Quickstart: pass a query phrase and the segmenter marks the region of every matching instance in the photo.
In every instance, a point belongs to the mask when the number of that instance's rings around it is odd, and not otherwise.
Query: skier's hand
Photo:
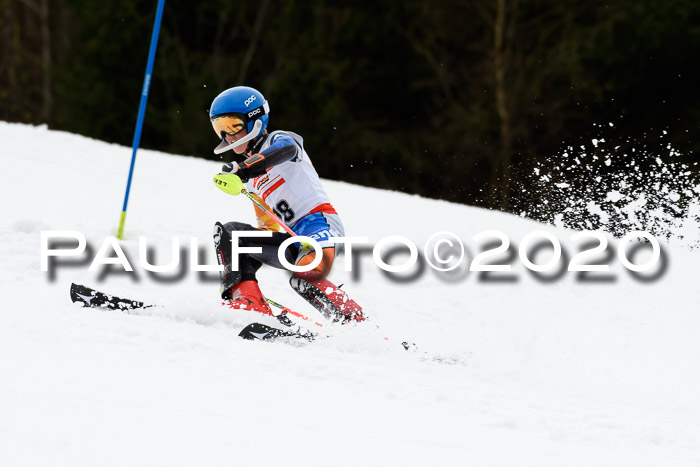
[[[244,167],[241,167],[238,163],[234,161],[235,162],[226,163],[222,166],[221,173],[229,173],[238,175],[244,184],[249,180],[248,170]]]
[[[243,183],[238,175],[231,173],[220,173],[215,175],[213,181],[216,186],[223,191],[228,194],[233,195],[239,195],[244,188]]]
[[[237,162],[233,161],[234,162],[226,163],[222,166],[221,173],[235,173],[239,170],[239,166]]]

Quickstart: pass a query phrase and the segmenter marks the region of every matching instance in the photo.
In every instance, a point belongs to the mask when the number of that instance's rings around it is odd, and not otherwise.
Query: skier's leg
[[[344,236],[344,228],[337,215],[329,214],[317,214],[309,217],[306,225],[300,227],[301,235],[305,235],[317,240],[322,248],[322,259],[320,263],[314,270],[306,272],[295,272],[290,279],[290,284],[294,290],[329,319],[336,321],[346,322],[350,320],[361,321],[365,319],[362,313],[362,308],[355,302],[342,290],[326,278],[330,272],[335,257],[342,249],[343,245],[334,243],[331,238]],[[296,262],[297,266],[308,264],[312,262],[316,256],[315,252],[306,253],[300,252]]]
[[[245,255],[239,255],[238,268],[234,270],[232,267],[232,251],[231,244],[232,238],[230,234],[231,230],[238,230],[238,223],[227,223],[228,228],[218,222],[214,226],[213,236],[218,264],[224,268],[220,273],[222,299],[230,299],[230,289],[237,284],[243,281],[250,280],[255,280],[255,274],[261,265],[261,263],[252,259]],[[246,224],[240,224],[241,227]]]
[[[365,318],[362,312],[362,308],[354,301],[341,289],[327,279],[317,271],[314,270],[306,272],[295,272],[290,280],[290,284],[294,290],[329,319],[336,321],[346,322],[352,320],[359,321],[363,321]]]
[[[224,225],[217,222],[214,228],[214,240],[218,263],[225,268],[220,274],[221,280],[221,295],[223,299],[230,300],[233,308],[250,309],[266,314],[273,314],[259,288],[255,274],[263,263],[280,268],[284,267],[279,263],[277,252],[279,245],[290,235],[275,232],[269,237],[245,237],[239,238],[238,243],[240,247],[261,247],[261,253],[244,253],[238,255],[238,268],[234,271],[231,262],[232,248],[231,250],[232,231],[259,230],[247,224],[236,222],[230,222]],[[288,260],[292,261],[298,250],[296,247],[288,249]]]

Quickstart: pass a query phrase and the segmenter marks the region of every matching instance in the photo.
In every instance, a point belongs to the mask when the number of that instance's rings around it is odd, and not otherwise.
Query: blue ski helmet
[[[222,142],[214,149],[214,153],[219,154],[259,136],[267,128],[269,117],[269,105],[261,93],[254,88],[243,86],[237,86],[224,91],[215,98],[211,105],[209,113],[211,122],[217,135],[222,138]],[[231,127],[240,129],[244,126],[246,127],[248,135],[233,143],[229,144],[226,140],[223,131],[232,134]]]

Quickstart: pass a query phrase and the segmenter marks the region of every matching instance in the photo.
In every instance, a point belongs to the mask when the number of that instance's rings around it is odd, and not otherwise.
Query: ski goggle
[[[226,135],[233,136],[239,133],[246,127],[246,123],[243,118],[244,117],[234,114],[219,116],[212,119],[211,122],[214,130],[220,138],[224,139]]]

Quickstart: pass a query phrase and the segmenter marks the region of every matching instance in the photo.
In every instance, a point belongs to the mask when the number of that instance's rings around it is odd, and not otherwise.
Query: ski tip
[[[92,297],[90,293],[83,290],[84,287],[75,283],[71,283],[70,292],[70,297],[73,303],[81,303],[85,307],[90,307],[90,301]]]
[[[126,312],[139,308],[146,308],[142,302],[128,299],[124,299],[111,295],[106,294],[82,285],[71,283],[70,294],[71,300],[75,303],[80,303],[85,307],[115,310]]]

